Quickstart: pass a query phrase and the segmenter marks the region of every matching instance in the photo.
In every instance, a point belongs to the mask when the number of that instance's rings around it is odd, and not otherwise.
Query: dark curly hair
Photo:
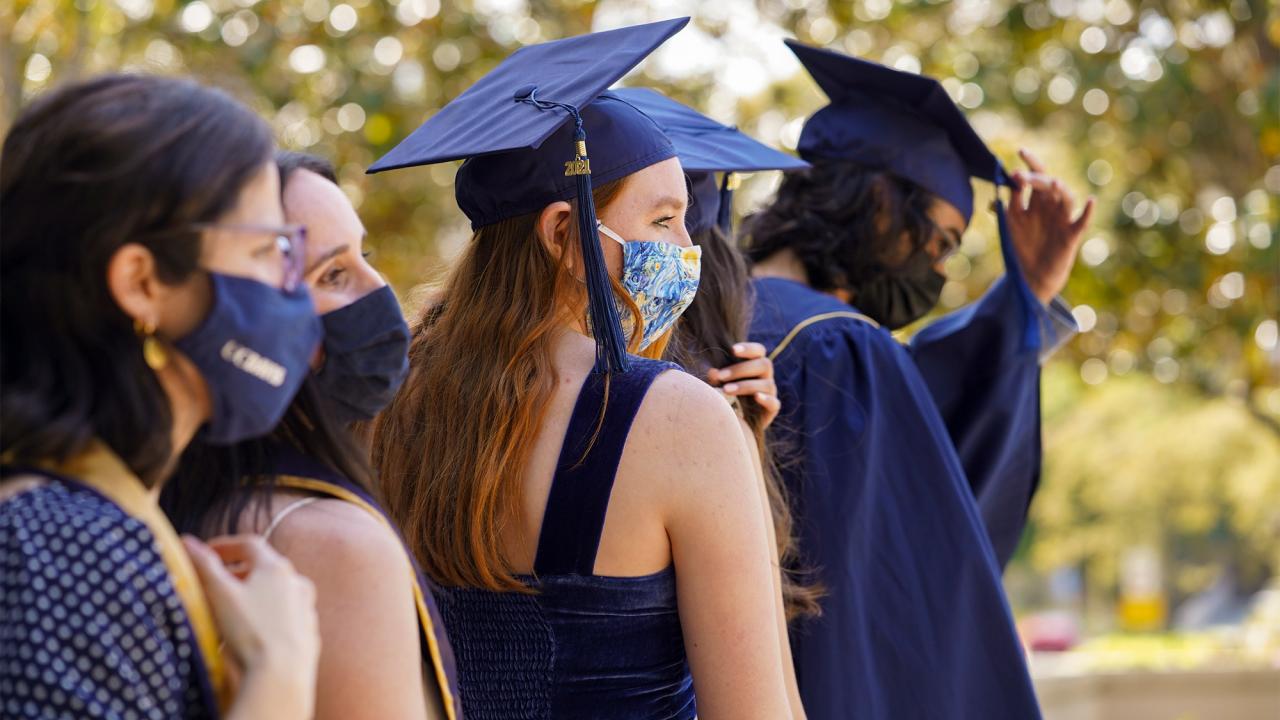
[[[749,219],[743,231],[747,256],[755,264],[786,248],[793,250],[807,273],[809,285],[820,291],[849,290],[898,267],[887,265],[885,258],[893,256],[904,232],[910,238],[912,253],[920,251],[937,228],[927,213],[937,197],[913,182],[847,161],[816,159],[809,170],[787,174],[772,204]]]

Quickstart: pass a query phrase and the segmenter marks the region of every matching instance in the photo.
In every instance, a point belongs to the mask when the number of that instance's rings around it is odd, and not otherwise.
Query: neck
[[[786,279],[806,285],[810,284],[803,264],[792,249],[785,248],[754,264],[752,268],[752,276],[759,278],[768,277]]]
[[[572,368],[579,371],[585,366],[588,371],[594,366],[596,345],[594,339],[587,335],[582,324],[569,325],[560,330],[552,341],[553,355],[553,361],[557,368]],[[568,376],[561,381],[569,381]]]
[[[765,259],[755,264],[752,268],[753,277],[762,278],[769,277],[790,280],[811,287],[808,276],[803,264],[791,248],[784,248]],[[847,303],[851,302],[852,294],[849,290],[835,289],[825,293]]]
[[[171,429],[171,455],[163,470],[150,484],[150,492],[158,497],[160,492],[182,453],[194,437],[195,433],[211,413],[211,403],[204,382],[184,358],[172,356],[168,366],[156,373],[169,402],[172,420]]]

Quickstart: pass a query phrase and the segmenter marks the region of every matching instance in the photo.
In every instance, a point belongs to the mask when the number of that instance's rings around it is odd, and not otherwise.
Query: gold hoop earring
[[[155,323],[135,320],[134,325],[135,332],[142,338],[142,349],[144,361],[154,371],[162,370],[168,363],[168,356],[167,352],[161,343],[155,336]]]

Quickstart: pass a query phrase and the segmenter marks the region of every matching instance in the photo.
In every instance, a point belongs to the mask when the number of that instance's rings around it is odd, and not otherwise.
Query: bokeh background
[[[1082,196],[1095,194],[1101,204],[1066,294],[1083,332],[1044,369],[1045,470],[1028,535],[1006,579],[1030,645],[1042,650],[1075,649],[1037,664],[1047,672],[1064,657],[1086,668],[1280,666],[1280,258],[1280,6],[1272,0],[861,0],[835,3],[818,0],[605,0],[8,0],[0,3],[0,130],[27,100],[60,82],[107,70],[191,74],[227,89],[272,121],[282,145],[331,157],[366,223],[377,263],[411,305],[414,288],[438,279],[469,233],[451,195],[454,164],[367,177],[362,170],[437,109],[522,44],[684,14],[695,20],[624,83],[653,85],[780,148],[794,148],[804,118],[825,100],[780,41],[789,36],[937,77],[1009,165],[1021,145],[1034,150]],[[1002,269],[990,214],[980,212],[948,269],[943,305],[955,307],[975,298]],[[763,174],[748,179],[737,200],[740,216],[767,201],[779,178]]]

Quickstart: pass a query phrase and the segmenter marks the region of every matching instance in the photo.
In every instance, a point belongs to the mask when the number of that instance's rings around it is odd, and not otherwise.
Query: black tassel
[[[585,142],[585,133],[580,124],[575,135],[575,160],[567,165],[567,170],[575,173],[578,222],[583,262],[583,273],[587,288],[590,325],[596,344],[596,361],[595,372],[620,373],[629,370],[629,361],[617,307],[599,239],[593,196],[593,188]]]
[[[723,177],[720,189],[717,223],[727,239],[733,239],[732,205],[734,188],[737,184],[732,172],[725,172]]]

